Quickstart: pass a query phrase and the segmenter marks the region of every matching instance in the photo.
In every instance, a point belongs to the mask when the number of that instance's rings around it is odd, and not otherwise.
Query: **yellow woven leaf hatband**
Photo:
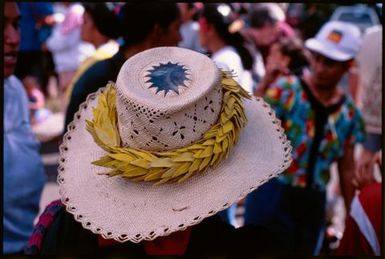
[[[108,153],[108,154],[93,162],[94,165],[110,168],[113,170],[102,174],[110,176],[123,176],[135,181],[154,181],[158,184],[164,183],[170,181],[176,181],[180,183],[184,181],[196,173],[205,171],[210,167],[216,167],[223,159],[227,157],[231,149],[236,143],[240,134],[240,130],[247,124],[242,98],[251,99],[250,95],[234,80],[230,72],[222,72],[221,77],[221,81],[223,92],[223,98],[221,110],[218,121],[204,134],[202,138],[190,145],[180,148],[163,152],[154,152],[126,147],[121,147],[119,133],[117,125],[116,98],[116,89],[113,83],[108,84],[105,91],[98,98],[98,104],[93,110],[93,117],[91,121],[87,120],[86,125],[88,131],[92,136],[96,144]]]

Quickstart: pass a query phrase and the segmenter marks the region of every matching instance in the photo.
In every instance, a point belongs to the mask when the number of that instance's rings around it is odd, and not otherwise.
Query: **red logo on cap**
[[[341,41],[342,37],[342,33],[338,31],[331,31],[328,36],[327,38],[328,40],[338,44]]]

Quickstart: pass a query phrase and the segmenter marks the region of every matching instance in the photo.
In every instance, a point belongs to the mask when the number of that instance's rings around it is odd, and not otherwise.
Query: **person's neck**
[[[337,84],[333,86],[326,87],[324,86],[318,85],[313,81],[311,76],[307,75],[309,76],[303,75],[303,79],[308,86],[314,97],[321,103],[325,106],[329,106],[338,103],[343,93]]]
[[[215,53],[225,47],[226,45],[224,41],[220,39],[214,39],[210,41],[210,46],[207,48],[213,53]]]
[[[93,44],[96,50],[98,48],[109,41],[110,40],[106,37],[99,37],[101,38],[96,38],[93,43]]]
[[[152,47],[154,47],[151,44],[147,43],[140,43],[142,44],[138,44],[130,46],[125,47],[125,49],[123,51],[123,55],[124,55],[126,59],[128,59],[136,54]]]

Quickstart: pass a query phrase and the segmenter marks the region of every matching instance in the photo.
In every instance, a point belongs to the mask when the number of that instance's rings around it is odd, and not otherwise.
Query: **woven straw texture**
[[[154,239],[191,226],[227,207],[288,167],[291,161],[290,153],[291,147],[272,109],[262,99],[244,100],[244,108],[248,122],[242,130],[237,144],[233,146],[228,157],[215,168],[209,168],[204,173],[198,172],[180,184],[167,182],[159,185],[147,182],[134,182],[122,177],[109,177],[105,175],[110,169],[92,164],[92,162],[106,155],[106,151],[99,147],[86,129],[86,121],[90,121],[94,115],[93,110],[97,105],[99,96],[107,89],[103,88],[96,93],[89,95],[76,114],[74,120],[69,126],[60,149],[59,173],[58,178],[62,200],[68,210],[83,227],[110,239],[137,242]],[[218,119],[222,104],[222,98],[226,100],[226,93],[222,94],[222,88],[220,84],[220,72],[212,60],[201,54],[185,49],[173,47],[164,47],[145,51],[127,60],[118,75],[116,103],[118,127],[122,141],[131,148],[141,148],[147,150],[167,150],[188,145],[201,137]],[[107,123],[104,119],[101,123]]]
[[[129,241],[138,242],[145,240],[151,240],[159,236],[163,236],[198,223],[206,217],[226,208],[239,199],[270,179],[275,177],[289,166],[291,161],[291,147],[272,109],[261,99],[256,99],[245,101],[245,109],[248,123],[242,131],[238,144],[234,147],[229,157],[225,160],[214,170],[210,169],[206,172],[192,177],[181,184],[164,184],[156,187],[151,183],[136,183],[120,177],[114,178],[96,174],[108,170],[90,163],[106,153],[94,143],[91,136],[86,130],[85,120],[90,120],[92,116],[92,109],[97,103],[97,94],[105,89],[100,89],[97,93],[91,94],[75,115],[75,119],[69,126],[60,149],[61,156],[60,160],[58,180],[62,200],[69,212],[73,214],[76,220],[82,223],[83,227],[106,238],[112,238],[121,242]]]
[[[220,85],[220,72],[213,62],[205,55],[187,49],[167,47],[151,49],[140,53],[131,58],[124,63],[118,76],[116,84],[119,97],[117,103],[119,132],[124,145],[134,148],[158,151],[170,150],[188,145],[199,139],[212,125],[216,123],[221,109],[222,97]],[[178,72],[178,68],[185,70],[186,80],[179,80],[185,85],[177,87],[178,92],[161,90],[157,93],[159,89],[151,86],[151,71],[158,69],[160,75],[165,74],[166,80],[169,76],[166,72],[173,71]],[[172,59],[172,63],[167,62]]]

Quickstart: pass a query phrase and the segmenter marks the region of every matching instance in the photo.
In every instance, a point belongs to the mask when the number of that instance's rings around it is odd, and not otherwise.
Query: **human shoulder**
[[[110,73],[111,75],[111,71],[113,68],[113,64],[112,58],[102,60],[98,60],[93,64],[84,72],[76,83],[76,84],[80,83],[85,84],[87,84],[87,82],[91,83],[95,83],[106,78],[109,78]]]
[[[90,231],[83,228],[81,223],[75,220],[75,216],[66,211],[66,206],[59,199],[49,204],[43,213],[35,227],[34,233],[41,233],[41,237],[34,237],[39,240],[39,246],[35,245],[35,254],[50,254],[67,255],[83,253],[84,254],[93,254],[98,251],[97,236]],[[27,249],[33,247],[34,239],[32,235]]]
[[[212,59],[217,65],[220,68],[226,70],[234,70],[234,72],[239,76],[242,72],[243,74],[243,68],[241,60],[239,56],[236,52],[234,48],[230,46],[227,46],[213,54]]]
[[[302,87],[302,81],[297,76],[293,75],[289,75],[285,76],[282,76],[276,79],[276,81],[269,86],[269,89],[274,89],[287,92],[289,93],[292,92],[297,92],[301,91]]]
[[[115,82],[120,68],[122,64],[122,60],[117,57],[118,53],[113,56],[113,57],[99,61],[90,66],[79,78],[75,83],[74,86],[73,94],[78,95],[82,95],[86,96],[90,93],[97,91],[100,87],[104,87],[110,80]]]
[[[96,49],[92,57],[93,57],[97,60],[102,60],[110,58],[115,55],[118,51],[119,50],[119,46],[117,42],[110,40],[112,41],[110,41]]]
[[[279,78],[267,88],[266,92],[264,96],[264,100],[271,105],[276,112],[277,117],[282,119],[285,113],[286,112],[292,109],[300,103],[295,100],[299,100],[299,97],[302,97],[302,88],[300,84],[300,80],[295,76],[285,76]]]
[[[105,73],[109,66],[108,62],[105,60],[97,60],[91,65],[90,65],[88,69],[84,72],[84,76],[89,77],[96,77],[103,76],[104,72]]]
[[[230,62],[234,60],[240,60],[240,58],[236,51],[233,47],[229,46],[227,46],[223,48],[215,53],[212,58],[213,58],[214,62],[216,60],[228,60],[228,62]]]
[[[290,89],[292,90],[297,89],[301,87],[303,83],[302,82],[297,76],[293,75],[288,75],[286,76],[282,76],[277,79],[277,85],[285,89]]]
[[[31,2],[33,3],[29,3],[29,7],[30,7],[33,14],[33,15],[38,16],[43,16],[50,15],[54,13],[54,9],[52,3],[42,2]]]
[[[14,89],[12,90],[18,92],[19,95],[23,98],[27,100],[28,99],[27,94],[22,83],[15,75],[12,75],[6,79],[10,83],[5,83],[6,87],[10,87]]]
[[[359,115],[357,116],[362,117],[361,111],[358,107],[355,102],[350,95],[345,95],[345,100],[342,105],[345,106],[346,110],[348,110],[350,114],[349,117],[352,117],[352,115]]]
[[[59,200],[55,200],[48,204],[40,216],[36,224],[29,240],[26,247],[25,252],[28,255],[41,254],[41,249],[45,242],[44,241],[48,232],[49,232],[52,226],[54,225],[56,221],[60,220],[60,215],[65,213],[65,208],[63,203]]]
[[[4,80],[8,81],[10,86],[19,89],[17,90],[22,90],[23,88],[22,82],[14,75],[12,75],[7,78]]]

